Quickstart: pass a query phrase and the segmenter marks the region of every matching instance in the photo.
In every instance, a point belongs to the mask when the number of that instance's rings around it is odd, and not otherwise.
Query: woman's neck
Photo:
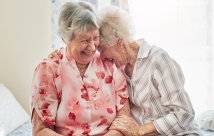
[[[133,43],[132,43],[126,47],[127,57],[127,63],[125,67],[125,72],[130,78],[132,75],[134,67],[137,57],[139,49],[139,45],[135,42]]]
[[[81,64],[77,62],[76,63],[77,67],[82,75],[83,74],[84,74],[88,66],[88,64]]]
[[[132,43],[126,47],[129,47],[125,49],[127,50],[127,65],[134,66],[136,61],[139,49],[139,45],[135,42],[133,43]]]

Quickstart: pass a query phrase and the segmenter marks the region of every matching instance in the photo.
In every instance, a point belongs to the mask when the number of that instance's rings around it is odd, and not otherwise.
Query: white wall
[[[211,44],[213,45],[212,48],[212,64],[211,69],[213,70],[212,73],[212,78],[213,76],[212,80],[211,78],[213,87],[214,89],[214,69],[213,71],[214,67],[214,1],[211,1],[212,6],[213,8],[212,7],[212,12],[211,17],[212,15],[212,22],[211,20],[212,24],[212,30],[211,37],[212,39]],[[212,95],[213,99],[214,97],[214,91],[211,92],[213,93],[209,95]],[[212,103],[213,108],[214,106],[213,100],[212,102],[209,103]]]
[[[214,31],[214,0],[147,0],[131,0],[131,13],[134,19],[137,34],[136,35],[137,38],[145,38],[148,42],[148,43],[156,45],[166,50],[169,54],[173,58],[180,64],[185,76],[185,88],[189,95],[195,109],[196,115],[207,110],[214,109],[214,105],[213,101],[214,95]]]
[[[29,113],[30,109],[29,105],[29,101],[31,93],[31,85],[33,74],[35,67],[39,62],[42,58],[46,57],[51,48],[51,4],[49,0],[0,0],[0,82],[4,83],[12,92],[27,112]]]

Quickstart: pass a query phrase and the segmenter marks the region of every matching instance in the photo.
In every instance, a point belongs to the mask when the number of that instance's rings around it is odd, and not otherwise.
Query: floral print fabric
[[[105,134],[108,130],[108,128],[116,116],[117,111],[121,109],[128,98],[128,93],[126,85],[126,81],[121,71],[115,65],[110,62],[103,61],[99,58],[99,54],[96,52],[94,59],[89,65],[84,75],[80,75],[75,61],[66,50],[68,48],[61,48],[61,49],[53,52],[49,57],[39,64],[35,70],[32,88],[32,94],[31,109],[36,111],[43,122],[48,125],[54,125],[56,132],[66,136],[83,135],[100,135]]]

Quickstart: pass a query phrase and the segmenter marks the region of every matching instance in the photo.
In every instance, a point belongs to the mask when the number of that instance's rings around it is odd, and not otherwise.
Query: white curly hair
[[[124,44],[128,44],[133,42],[134,40],[134,26],[131,18],[128,12],[119,8],[115,6],[109,6],[102,10],[98,13],[98,22],[100,29],[100,37],[101,43],[106,43],[103,45],[108,46],[110,46],[115,44],[119,38],[124,40]]]
[[[73,34],[77,31],[81,31],[79,32],[84,33],[94,29],[99,29],[98,23],[97,21],[97,17],[95,9],[92,4],[89,3],[84,1],[80,1],[82,2],[68,2],[64,4],[62,8],[59,16],[58,25],[58,33],[59,35],[63,40],[66,43],[73,38],[74,38],[75,35]]]

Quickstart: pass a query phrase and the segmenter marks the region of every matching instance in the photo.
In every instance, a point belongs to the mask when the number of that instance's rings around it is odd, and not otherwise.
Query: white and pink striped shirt
[[[140,40],[138,42],[140,47],[135,65],[131,79],[127,76],[126,76],[128,83],[130,99],[131,103],[131,111],[134,119],[140,124],[151,123],[152,121],[157,131],[162,135],[189,135],[187,134],[196,135],[200,135],[200,132],[197,126],[194,122],[194,117],[195,115],[194,110],[188,95],[184,88],[184,77],[180,67],[163,49],[153,46],[148,45],[146,41]]]

